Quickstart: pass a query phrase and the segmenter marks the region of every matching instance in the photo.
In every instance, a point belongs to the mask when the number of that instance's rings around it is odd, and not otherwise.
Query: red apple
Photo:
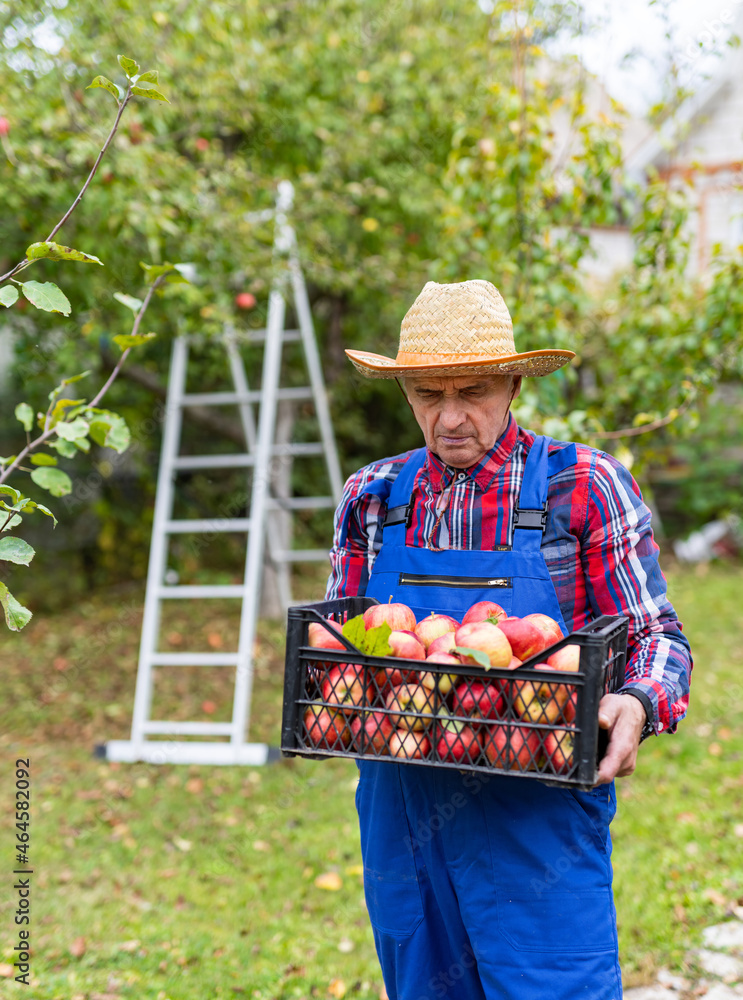
[[[320,749],[333,750],[341,750],[346,748],[350,742],[352,736],[346,716],[340,712],[334,711],[319,704],[310,704],[305,712],[303,719],[308,741],[311,745]]]
[[[546,642],[544,634],[534,623],[518,617],[509,617],[501,620],[498,626],[509,641],[513,655],[523,661],[535,655],[545,648]]]
[[[10,124],[7,118],[3,116],[0,116],[0,136],[4,137],[8,135],[10,130]]]
[[[522,665],[522,661],[518,657],[512,656],[511,660],[507,665],[505,669],[513,670]]]
[[[449,654],[456,644],[455,635],[457,630],[447,632],[432,641],[427,649],[427,655],[438,653]]]
[[[576,672],[579,670],[580,662],[580,646],[577,644],[567,644],[547,658],[546,662],[552,669]]]
[[[533,770],[538,768],[540,756],[540,741],[538,731],[525,727],[508,724],[508,725],[492,725],[488,734],[482,737],[484,753],[492,766],[508,770]]]
[[[566,723],[570,724],[575,722],[577,711],[577,691],[573,691],[565,704],[563,711],[563,718]]]
[[[256,299],[254,295],[248,292],[241,292],[236,295],[234,301],[236,306],[241,309],[248,310],[253,308],[256,304]]]
[[[393,631],[415,630],[416,626],[415,616],[411,609],[402,603],[374,604],[363,613],[364,625],[367,630],[387,622]]]
[[[422,759],[430,754],[431,746],[429,738],[424,734],[403,729],[397,729],[391,734],[389,743],[390,747],[390,752],[393,756],[408,759]]]
[[[557,729],[547,732],[544,743],[545,755],[552,771],[557,774],[564,774],[573,768],[575,732],[571,730],[563,729]]]
[[[419,682],[419,676],[417,671],[413,670],[402,670],[396,668],[386,668],[375,673],[374,678],[376,685],[380,695],[385,698],[392,688],[405,684],[414,685]]]
[[[421,672],[419,676],[419,683],[430,690],[434,690],[438,679],[438,685],[439,691],[442,695],[446,695],[459,680],[458,674],[449,674],[430,672]],[[440,652],[429,654],[426,658],[426,662],[455,664],[460,666],[461,662],[457,656],[447,653]]]
[[[440,760],[469,764],[476,764],[481,751],[481,747],[477,733],[472,726],[460,721],[452,720],[441,724],[441,735],[436,746],[436,753]]]
[[[419,731],[424,729],[428,724],[433,713],[433,698],[430,691],[421,685],[408,685],[404,684],[393,688],[386,697],[385,707],[393,712],[390,716],[391,724],[397,728]]]
[[[308,630],[308,645],[315,648],[334,649],[344,649],[346,648],[341,641],[337,638],[337,634],[342,632],[342,627],[337,623],[327,619],[327,624],[323,625],[318,622],[310,622]]]
[[[408,631],[392,630],[388,638],[388,642],[392,650],[392,655],[407,659],[422,660],[426,659],[426,651],[424,645],[417,636],[412,632]]]
[[[195,141],[195,146],[198,151],[203,152],[209,149],[210,143],[208,139],[204,137],[198,137]],[[255,304],[255,299],[252,303]]]
[[[460,627],[460,623],[448,615],[432,613],[423,619],[416,625],[415,630],[416,634],[427,650],[436,639],[450,632],[454,632]]]
[[[489,621],[493,624],[498,624],[500,619],[506,618],[506,612],[501,606],[494,602],[490,601],[482,601],[474,604],[468,609],[462,621],[462,625],[483,621]]]
[[[350,715],[360,706],[368,706],[372,704],[376,692],[372,683],[365,679],[365,669],[362,665],[350,664],[340,664],[329,670],[321,685],[321,690],[323,701],[344,707],[339,710]]]
[[[547,615],[539,613],[533,613],[523,617],[525,621],[530,621],[543,632],[546,642],[546,646],[552,645],[563,638],[563,633],[558,623],[554,619]]]
[[[508,639],[498,626],[486,621],[469,623],[458,628],[455,635],[457,647],[471,648],[483,652],[487,655],[492,667],[506,667],[511,660],[513,654]],[[471,657],[463,656],[462,663],[476,664],[476,660]]]
[[[394,730],[394,726],[390,720],[390,716],[385,712],[377,711],[355,716],[352,720],[350,726],[353,739],[352,748],[358,751],[375,755],[384,755],[388,754],[389,739]],[[362,731],[363,735],[363,751],[362,748]]]
[[[459,684],[455,689],[452,702],[452,714],[468,716],[473,718],[492,719],[499,717],[504,707],[504,697],[496,684],[475,680]]]
[[[515,682],[514,687],[515,692],[514,705],[516,711],[521,718],[527,721],[538,723],[554,723],[562,716],[564,707],[570,695],[570,690],[566,685],[546,680],[542,682],[522,681]],[[548,663],[539,663],[534,666],[534,670],[554,670]]]

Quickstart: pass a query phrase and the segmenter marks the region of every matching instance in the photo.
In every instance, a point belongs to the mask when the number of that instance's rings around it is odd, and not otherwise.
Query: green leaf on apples
[[[342,629],[342,634],[365,655],[384,656],[392,655],[392,650],[389,644],[388,639],[392,630],[387,622],[367,630],[364,625],[363,615],[358,615],[345,623]]]
[[[491,664],[489,658],[485,652],[468,647],[454,646],[451,652],[472,658],[478,664],[486,670],[491,669]]]

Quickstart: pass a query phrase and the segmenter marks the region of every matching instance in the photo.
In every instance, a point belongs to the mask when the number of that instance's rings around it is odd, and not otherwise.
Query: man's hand
[[[607,693],[601,700],[599,706],[599,726],[609,732],[609,742],[607,751],[599,766],[598,783],[609,783],[617,776],[630,775],[635,769],[639,740],[647,718],[643,704],[634,697]]]

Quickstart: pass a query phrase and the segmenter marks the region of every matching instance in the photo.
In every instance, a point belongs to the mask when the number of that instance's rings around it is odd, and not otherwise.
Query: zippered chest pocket
[[[412,574],[400,573],[398,579],[398,586],[431,587],[442,587],[456,589],[510,589],[512,585],[512,578],[504,577],[486,577],[434,576],[419,574]]]

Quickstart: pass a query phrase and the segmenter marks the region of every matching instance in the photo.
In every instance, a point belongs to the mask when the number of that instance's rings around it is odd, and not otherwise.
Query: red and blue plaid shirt
[[[566,624],[571,632],[602,614],[627,615],[630,621],[625,689],[639,692],[652,707],[654,732],[673,731],[687,710],[692,663],[688,641],[666,593],[666,582],[658,564],[658,548],[652,536],[651,515],[631,474],[610,455],[578,443],[576,463],[551,478],[548,495],[549,511],[542,549]],[[446,466],[430,451],[413,488],[413,513],[406,540],[411,546],[487,550],[510,542],[512,513],[519,497],[526,457],[535,437],[532,432],[519,428],[512,416],[506,431],[479,463],[463,472]],[[336,541],[330,554],[331,568],[326,599],[364,594],[381,543],[386,504],[373,494],[360,495],[361,488],[374,479],[394,480],[411,452],[369,464],[348,479],[336,516]],[[447,509],[437,525],[436,502],[447,488],[451,488]],[[348,515],[348,531],[344,547],[337,546],[338,528]]]

